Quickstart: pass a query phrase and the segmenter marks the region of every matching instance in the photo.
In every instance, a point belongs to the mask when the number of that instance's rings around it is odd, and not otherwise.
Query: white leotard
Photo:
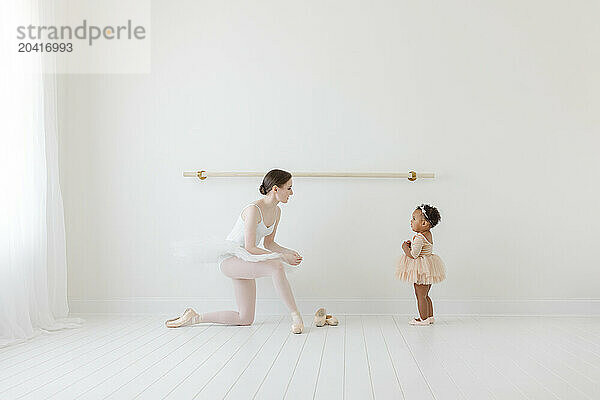
[[[226,239],[235,243],[240,246],[245,247],[245,238],[244,234],[245,226],[245,222],[242,218],[242,214],[245,209],[251,206],[255,206],[259,211],[261,219],[256,228],[256,241],[255,245],[258,246],[263,238],[271,234],[274,228],[275,222],[269,227],[265,225],[263,216],[260,207],[253,203],[246,206],[239,215],[237,220],[232,230],[229,234]]]
[[[274,228],[275,222],[269,228],[265,224],[261,209],[258,205],[252,203],[243,208],[232,230],[226,238],[226,242],[229,243],[227,250],[220,255],[218,259],[219,268],[224,260],[230,257],[235,256],[246,261],[254,262],[258,262],[266,260],[282,258],[279,253],[260,254],[258,255],[249,253],[245,247],[245,237],[244,232],[245,226],[245,222],[242,218],[242,214],[245,209],[251,206],[257,207],[261,216],[261,220],[256,227],[256,241],[255,245],[258,246],[264,238],[272,233]]]

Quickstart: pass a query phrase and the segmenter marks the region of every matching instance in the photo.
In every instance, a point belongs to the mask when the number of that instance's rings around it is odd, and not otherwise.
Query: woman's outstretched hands
[[[293,251],[292,252],[286,253],[283,256],[284,261],[289,264],[295,266],[300,264],[302,260],[302,256],[300,256],[297,252]]]

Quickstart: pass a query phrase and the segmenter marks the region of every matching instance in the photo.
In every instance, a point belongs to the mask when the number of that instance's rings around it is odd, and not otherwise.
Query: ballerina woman
[[[232,279],[238,311],[219,311],[200,314],[190,307],[179,317],[166,321],[166,327],[174,328],[201,323],[216,323],[228,325],[250,325],[254,322],[256,301],[256,278],[270,277],[279,296],[289,310],[291,317],[291,331],[296,334],[302,333],[304,328],[303,320],[296,304],[285,270],[285,263],[296,267],[302,262],[302,258],[298,252],[281,246],[274,241],[281,214],[279,203],[287,203],[292,193],[292,174],[275,168],[266,174],[259,188],[262,198],[244,207],[227,239],[228,247],[219,257],[219,267],[223,274]],[[258,247],[264,238],[264,248]]]

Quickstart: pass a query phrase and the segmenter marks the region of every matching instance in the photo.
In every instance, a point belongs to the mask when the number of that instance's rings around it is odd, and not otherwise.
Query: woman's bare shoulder
[[[254,206],[250,205],[243,210],[241,215],[242,219],[242,220],[247,221],[249,217],[251,221],[254,220],[256,224],[260,223],[260,212],[255,203],[250,203],[256,205]]]

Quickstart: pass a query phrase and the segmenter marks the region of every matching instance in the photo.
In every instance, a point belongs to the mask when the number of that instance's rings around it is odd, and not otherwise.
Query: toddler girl
[[[405,255],[400,258],[397,264],[396,277],[400,279],[414,284],[420,318],[416,318],[410,321],[410,325],[428,325],[434,323],[432,302],[428,294],[432,284],[440,282],[445,279],[445,267],[441,258],[432,253],[433,245],[433,239],[430,230],[437,225],[441,218],[438,210],[433,206],[422,204],[412,213],[411,228],[416,233],[412,241],[405,241],[402,246]]]

